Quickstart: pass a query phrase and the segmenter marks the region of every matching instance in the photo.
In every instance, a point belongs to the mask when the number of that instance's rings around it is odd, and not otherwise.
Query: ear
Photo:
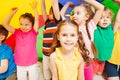
[[[88,14],[86,14],[86,18],[84,19],[88,20],[90,15]]]
[[[0,36],[0,41],[4,40],[5,38],[5,36],[3,35]]]

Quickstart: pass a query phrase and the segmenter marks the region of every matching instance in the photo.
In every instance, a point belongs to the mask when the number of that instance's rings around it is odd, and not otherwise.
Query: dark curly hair
[[[2,42],[3,44],[6,39],[8,35],[8,31],[4,28],[4,26],[0,24],[0,34],[5,36],[5,38]]]

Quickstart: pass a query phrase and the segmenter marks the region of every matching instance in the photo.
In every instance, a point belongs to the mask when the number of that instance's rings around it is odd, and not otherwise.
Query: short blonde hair
[[[111,17],[112,19],[113,13],[109,8],[105,7],[104,10],[105,14],[112,16]]]

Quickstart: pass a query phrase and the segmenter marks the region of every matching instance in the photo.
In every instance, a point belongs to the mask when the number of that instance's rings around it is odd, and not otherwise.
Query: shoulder
[[[16,35],[16,34],[21,32],[20,27],[19,29],[15,29],[14,33],[12,34]]]
[[[88,23],[88,26],[90,26],[94,28],[96,28],[96,26],[95,22],[91,19]]]
[[[12,50],[11,47],[6,44],[2,44],[2,45],[4,48],[4,49],[8,50]]]

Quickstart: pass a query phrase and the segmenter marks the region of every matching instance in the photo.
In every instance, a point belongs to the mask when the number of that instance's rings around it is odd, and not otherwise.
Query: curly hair
[[[51,47],[51,52],[50,53],[54,52],[56,47],[61,47],[60,41],[57,39],[57,35],[59,34],[61,27],[67,25],[68,24],[75,27],[78,35],[78,43],[77,41],[78,45],[79,50],[80,48],[80,53],[82,56],[85,62],[89,65],[91,61],[89,56],[89,52],[85,45],[81,31],[80,33],[79,31],[78,27],[79,28],[77,23],[75,21],[71,20],[64,20],[62,21],[57,25],[57,29],[53,36],[54,41]]]

